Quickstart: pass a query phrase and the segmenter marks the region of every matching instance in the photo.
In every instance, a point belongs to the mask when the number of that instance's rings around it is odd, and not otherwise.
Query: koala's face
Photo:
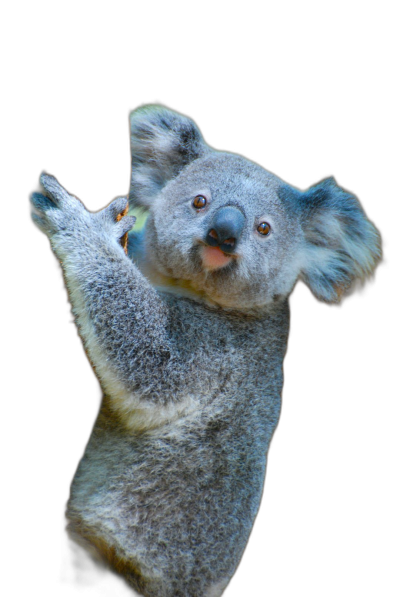
[[[238,156],[216,152],[186,166],[178,176],[167,184],[151,206],[146,227],[146,253],[155,268],[162,274],[171,278],[190,281],[193,287],[223,306],[243,308],[259,307],[289,293],[298,277],[296,258],[302,236],[299,219],[279,195],[283,183],[278,178],[256,165]]]
[[[146,106],[131,113],[132,173],[130,195],[131,205],[146,209],[149,214],[145,229],[145,262],[149,261],[152,271],[189,286],[223,306],[241,309],[256,309],[270,304],[289,294],[298,278],[302,279],[317,297],[328,302],[337,302],[355,280],[362,280],[372,272],[380,257],[380,235],[366,217],[358,200],[338,186],[333,178],[326,179],[304,192],[297,190],[257,165],[239,156],[216,151],[206,145],[197,126],[188,118],[159,106]]]

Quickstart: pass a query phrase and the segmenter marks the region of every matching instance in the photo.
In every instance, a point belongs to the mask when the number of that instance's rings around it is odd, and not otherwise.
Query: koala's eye
[[[202,195],[197,195],[194,199],[192,205],[197,209],[202,209],[206,206],[207,202],[207,199]]]
[[[258,225],[257,230],[261,235],[268,235],[271,230],[271,226],[266,222],[262,222]]]

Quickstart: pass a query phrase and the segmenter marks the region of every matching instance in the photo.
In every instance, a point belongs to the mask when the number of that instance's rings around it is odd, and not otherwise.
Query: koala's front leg
[[[130,409],[135,409],[144,401],[153,406],[169,401],[162,387],[170,384],[169,365],[172,359],[176,364],[174,351],[167,333],[168,309],[160,297],[126,255],[119,240],[133,226],[135,218],[127,216],[120,218],[127,205],[126,198],[117,199],[101,212],[90,213],[77,198],[71,195],[51,176],[44,174],[40,177],[45,194],[34,193],[31,198],[34,222],[49,236],[52,247],[62,266],[72,308],[83,343],[106,394],[113,399],[118,408],[128,414]]]

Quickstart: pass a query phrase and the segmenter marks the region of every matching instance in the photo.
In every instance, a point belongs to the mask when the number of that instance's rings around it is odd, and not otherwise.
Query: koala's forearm
[[[153,404],[168,400],[166,393],[161,391],[167,378],[168,366],[174,355],[167,332],[168,310],[164,302],[126,255],[118,239],[133,226],[134,218],[125,217],[119,220],[119,214],[126,208],[126,199],[120,199],[113,202],[104,210],[93,214],[87,211],[78,199],[68,194],[54,178],[44,174],[41,181],[47,195],[33,194],[32,201],[35,211],[33,217],[38,226],[49,236],[54,252],[61,262],[72,308],[83,343],[105,393],[119,403],[120,408],[125,412],[138,407],[138,403],[149,401]]]
[[[111,396],[122,391],[132,393],[140,387],[143,396],[143,386],[148,388],[149,398],[153,399],[151,386],[156,371],[159,383],[171,356],[172,349],[166,331],[168,313],[165,304],[132,262],[125,255],[123,251],[113,239],[98,239],[95,234],[89,234],[84,245],[72,250],[62,261],[63,269],[70,300],[80,334],[89,357],[107,394]]]

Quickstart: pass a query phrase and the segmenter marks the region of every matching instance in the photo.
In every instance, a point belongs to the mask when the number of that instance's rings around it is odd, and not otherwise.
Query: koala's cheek
[[[203,247],[201,251],[201,255],[202,263],[205,268],[209,270],[215,270],[225,266],[231,262],[232,258],[226,255],[217,247]]]

